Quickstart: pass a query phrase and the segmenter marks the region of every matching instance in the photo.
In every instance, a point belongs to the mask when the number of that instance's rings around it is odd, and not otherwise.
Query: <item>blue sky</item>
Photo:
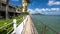
[[[30,0],[31,2],[28,7],[32,9],[39,8],[52,8],[50,7],[54,8],[58,8],[56,7],[60,8],[60,5],[48,6],[47,4],[49,0]],[[15,6],[18,6],[22,4],[22,0],[10,0],[10,3]],[[56,1],[60,1],[60,0],[56,0]]]
[[[30,9],[31,10],[31,13],[36,13],[36,11],[38,11],[39,13],[43,13],[43,14],[60,14],[60,0],[30,0],[31,3],[28,5],[28,9]],[[22,0],[10,0],[10,2],[9,3],[15,6],[21,6],[22,3]],[[46,12],[46,11],[49,11],[49,10],[52,11],[52,12]],[[53,12],[54,10],[55,12]],[[37,9],[37,10],[36,9]],[[36,10],[36,11],[35,11]]]
[[[21,6],[22,4],[22,0],[9,0],[9,3],[13,5],[14,6]]]
[[[50,0],[31,0],[32,2],[29,6],[29,8],[35,9],[36,8],[58,8],[59,7],[60,9],[60,5],[48,6],[48,1]],[[56,1],[60,1],[60,0],[56,0]]]

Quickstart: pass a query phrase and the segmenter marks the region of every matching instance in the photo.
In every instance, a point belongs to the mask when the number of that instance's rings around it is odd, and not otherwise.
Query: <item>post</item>
[[[8,17],[8,5],[6,5],[6,17],[5,15],[7,21]]]
[[[42,28],[42,34],[46,34],[46,25],[43,25]]]
[[[9,0],[7,0],[6,3],[7,3],[6,8],[6,16],[5,16],[7,21],[8,17],[8,8]]]
[[[13,21],[14,25],[13,23],[14,29],[15,34],[16,32],[16,19],[13,19]]]

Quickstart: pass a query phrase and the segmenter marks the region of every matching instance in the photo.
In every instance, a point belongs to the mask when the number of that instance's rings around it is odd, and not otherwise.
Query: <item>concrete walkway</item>
[[[33,24],[31,19],[29,15],[28,18],[28,20],[24,27],[22,34],[38,34],[36,28],[34,26],[34,24]]]

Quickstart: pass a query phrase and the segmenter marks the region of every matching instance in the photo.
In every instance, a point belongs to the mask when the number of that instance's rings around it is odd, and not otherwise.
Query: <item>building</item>
[[[8,17],[13,17],[18,15],[16,14],[21,14],[20,10],[21,12],[20,8],[19,11],[16,11],[18,8],[15,7],[10,4],[8,4],[8,9],[7,10],[8,14],[7,12],[8,16],[7,14]],[[6,8],[7,4],[7,0],[0,0],[0,18],[6,18]]]

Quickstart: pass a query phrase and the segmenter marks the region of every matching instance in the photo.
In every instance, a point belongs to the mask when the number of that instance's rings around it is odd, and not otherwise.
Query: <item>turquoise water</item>
[[[51,27],[55,29],[56,31],[60,32],[60,16],[53,16],[41,15],[31,15],[32,20],[35,25],[37,30],[39,34],[41,33],[41,29],[42,25],[41,23],[47,24],[46,25]],[[46,30],[46,34],[50,34],[48,33],[52,34],[55,34],[53,31],[48,28]]]

